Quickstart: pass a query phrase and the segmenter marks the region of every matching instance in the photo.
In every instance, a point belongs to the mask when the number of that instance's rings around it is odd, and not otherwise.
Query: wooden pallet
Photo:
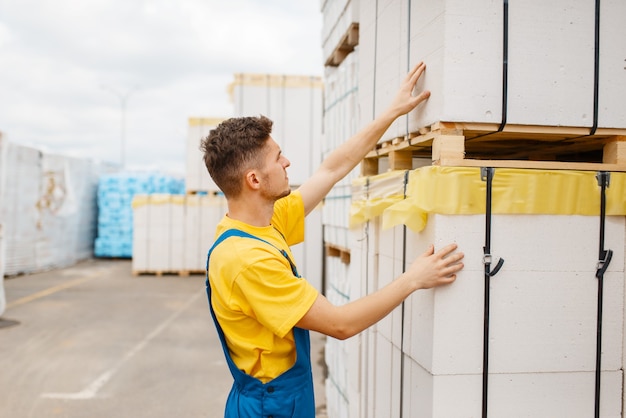
[[[325,246],[326,254],[329,257],[339,257],[344,264],[350,264],[350,249],[339,246],[332,244],[327,243]]]
[[[597,171],[626,171],[626,129],[599,129],[590,137],[588,128],[515,125],[506,125],[502,131],[498,132],[499,125],[479,123],[439,122],[412,134],[380,143],[372,151],[367,154],[362,164],[362,175],[379,174],[379,158],[388,157],[390,170],[412,169],[413,157],[430,158],[434,165],[447,166],[484,166],[518,168],[559,169]]]
[[[203,270],[157,270],[153,271],[133,270],[132,273],[133,276],[146,275],[153,275],[159,277],[166,275],[173,275],[183,277],[187,277],[190,275],[204,275],[207,273]]]
[[[199,190],[186,190],[186,195],[216,195],[220,192],[215,191]]]
[[[359,42],[359,23],[352,23],[342,37],[339,43],[325,62],[325,66],[329,66],[336,67],[340,65],[348,55],[352,52]]]

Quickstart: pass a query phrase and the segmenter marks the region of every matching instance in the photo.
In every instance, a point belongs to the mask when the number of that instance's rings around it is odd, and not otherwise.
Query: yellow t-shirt
[[[265,383],[289,369],[295,363],[296,353],[292,329],[295,325],[308,311],[319,293],[306,279],[294,277],[288,261],[277,249],[261,241],[245,237],[229,237],[212,251],[209,268],[209,276],[212,292],[212,306],[225,335],[232,359],[239,369]],[[284,249],[294,262],[289,246],[304,241],[304,208],[301,196],[297,191],[276,202],[271,226],[256,227],[225,217],[218,224],[215,238],[228,229],[239,229],[269,242],[280,249]]]

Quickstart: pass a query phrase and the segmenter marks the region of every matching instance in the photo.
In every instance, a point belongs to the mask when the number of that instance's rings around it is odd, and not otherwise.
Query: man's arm
[[[411,111],[420,103],[427,99],[430,95],[430,91],[424,91],[413,97],[413,91],[418,80],[425,70],[425,63],[419,63],[406,76],[396,96],[388,108],[373,121],[348,140],[335,149],[322,163],[318,170],[299,188],[303,199],[306,215],[315,208],[337,182],[343,178],[362,161],[365,156],[374,146],[391,124],[399,117]]]
[[[451,244],[434,254],[432,244],[427,251],[415,260],[407,270],[395,280],[381,289],[371,294],[341,306],[333,306],[323,295],[319,295],[309,310],[295,326],[319,332],[338,339],[346,339],[359,333],[379,321],[387,315],[414,291],[421,289],[425,289],[451,283],[456,279],[456,273],[464,266],[461,262],[463,253],[453,253],[456,248],[456,244]]]

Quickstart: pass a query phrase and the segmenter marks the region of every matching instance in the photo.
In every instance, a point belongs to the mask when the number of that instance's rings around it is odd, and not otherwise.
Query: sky
[[[127,170],[155,170],[184,174],[188,117],[231,117],[234,108],[226,89],[236,73],[257,73],[323,76],[321,37],[322,18],[319,0],[0,0],[0,130],[5,140],[53,153],[115,163],[124,160]]]

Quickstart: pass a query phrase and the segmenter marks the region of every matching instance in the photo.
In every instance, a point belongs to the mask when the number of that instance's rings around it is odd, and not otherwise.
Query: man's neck
[[[235,220],[257,227],[264,227],[270,225],[274,209],[274,205],[272,202],[264,201],[258,201],[258,199],[228,199],[228,217]]]

